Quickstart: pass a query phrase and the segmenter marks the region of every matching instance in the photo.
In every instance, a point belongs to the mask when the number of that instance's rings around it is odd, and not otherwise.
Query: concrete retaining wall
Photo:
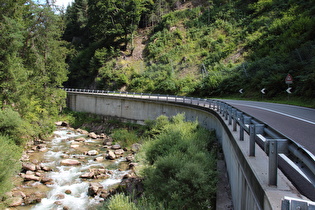
[[[263,151],[259,151],[258,147],[255,157],[248,157],[248,144],[243,141],[238,141],[238,132],[232,132],[231,126],[226,123],[217,112],[203,107],[172,102],[164,102],[135,98],[129,98],[112,95],[99,95],[91,93],[78,93],[68,92],[67,103],[68,107],[74,111],[86,112],[100,115],[116,117],[129,120],[138,123],[142,123],[146,120],[155,120],[159,115],[173,116],[179,113],[185,113],[186,121],[193,121],[198,120],[201,125],[210,130],[215,130],[218,139],[222,147],[226,164],[231,187],[233,205],[235,210],[273,209],[281,209],[281,199],[285,196],[298,197],[291,189],[295,189],[279,170],[278,187],[268,186],[267,174],[268,168],[268,158]]]

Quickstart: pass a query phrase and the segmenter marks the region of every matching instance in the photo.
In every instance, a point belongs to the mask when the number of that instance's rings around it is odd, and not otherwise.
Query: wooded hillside
[[[0,156],[0,201],[5,196],[5,192],[11,187],[12,180],[10,180],[12,174],[16,173],[21,164],[18,160],[21,156],[23,148],[28,140],[41,138],[46,134],[50,134],[54,128],[54,121],[60,110],[65,104],[65,92],[59,88],[67,79],[67,65],[65,61],[67,50],[65,47],[65,42],[60,39],[64,28],[61,16],[56,14],[56,9],[53,5],[47,4],[39,4],[29,0],[0,0]]]
[[[261,95],[260,89],[265,88],[266,92],[266,98],[279,97],[286,97],[288,85],[284,81],[287,74],[291,74],[294,80],[291,86],[292,95],[307,98],[314,98],[315,63],[315,2],[310,0],[240,0],[230,1],[226,0],[190,1],[159,0],[155,1],[143,0],[76,0],[72,6],[68,8],[66,14],[67,26],[64,38],[71,43],[71,55],[69,56],[70,78],[66,85],[72,87],[96,88],[101,89],[201,96],[208,97],[240,94],[238,90],[243,89],[244,97],[256,97]]]

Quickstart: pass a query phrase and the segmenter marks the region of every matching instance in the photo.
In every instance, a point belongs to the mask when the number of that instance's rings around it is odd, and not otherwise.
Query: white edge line
[[[283,115],[289,117],[302,121],[308,123],[315,125],[315,122],[314,122],[307,120],[294,116],[280,112],[265,108],[261,107],[255,106],[250,105],[242,104],[231,103],[231,105],[235,105],[244,106],[250,107],[258,109],[260,109],[272,112]]]

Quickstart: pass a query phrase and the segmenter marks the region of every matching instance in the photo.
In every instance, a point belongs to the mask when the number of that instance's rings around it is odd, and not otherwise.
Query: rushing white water
[[[109,173],[110,177],[104,180],[96,180],[102,185],[104,189],[108,189],[112,186],[119,183],[124,175],[128,173],[128,171],[122,171],[117,169],[120,162],[124,161],[124,157],[113,161],[97,162],[93,159],[98,156],[87,156],[81,152],[70,147],[73,140],[81,135],[69,130],[62,129],[54,132],[56,136],[47,147],[49,148],[44,157],[44,165],[49,166],[53,170],[45,175],[53,180],[53,184],[48,186],[52,189],[48,193],[47,197],[42,199],[41,202],[32,208],[34,210],[47,210],[45,209],[61,210],[65,208],[72,210],[82,210],[95,209],[95,206],[99,204],[103,199],[96,197],[93,198],[88,195],[89,182],[80,178],[80,176],[92,168],[103,168],[108,167],[111,169]],[[70,159],[74,159],[77,158],[81,163],[81,165],[75,166],[64,166],[60,165],[60,162],[65,156]],[[86,143],[92,144],[97,140],[87,139]],[[94,179],[89,181],[95,181]]]

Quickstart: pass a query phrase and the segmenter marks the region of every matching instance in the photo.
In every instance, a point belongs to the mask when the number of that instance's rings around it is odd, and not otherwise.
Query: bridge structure
[[[64,88],[67,92],[67,106],[74,111],[91,113],[106,116],[117,117],[123,120],[143,124],[145,120],[153,120],[162,115],[170,117],[180,113],[184,113],[187,121],[198,121],[200,125],[210,130],[215,130],[217,138],[222,148],[231,188],[233,207],[238,210],[273,209],[289,210],[294,209],[315,209],[315,159],[314,155],[298,144],[257,119],[224,102],[217,100],[165,95],[121,92],[114,92],[99,90],[73,89]]]

